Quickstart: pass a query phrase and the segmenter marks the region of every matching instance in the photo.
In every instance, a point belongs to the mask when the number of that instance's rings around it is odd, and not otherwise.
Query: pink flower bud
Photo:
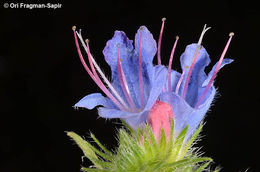
[[[156,101],[149,113],[148,122],[151,127],[155,137],[158,142],[160,139],[162,129],[164,129],[165,134],[168,141],[169,141],[170,137],[171,127],[171,123],[173,116],[173,112],[171,107],[170,104],[164,102],[158,101]]]

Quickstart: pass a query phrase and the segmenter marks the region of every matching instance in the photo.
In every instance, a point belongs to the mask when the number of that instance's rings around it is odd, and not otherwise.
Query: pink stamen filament
[[[219,60],[217,65],[211,78],[205,89],[199,99],[195,106],[195,108],[196,110],[206,95],[212,84],[219,70],[225,55],[229,46],[231,41],[234,34],[232,31],[229,35],[230,36],[228,41],[225,47]]]
[[[120,54],[120,46],[118,43],[117,47],[118,45],[118,56],[117,60],[118,72],[120,83],[124,94],[127,100],[127,101],[132,109],[135,110],[136,110],[136,108],[131,97],[129,89],[127,83],[126,78],[123,71],[121,63]]]
[[[78,42],[76,33],[75,29],[77,28],[74,26],[73,26],[72,30],[73,28],[75,42],[79,57],[80,57],[80,60],[83,66],[87,72],[94,81],[96,81],[96,78],[95,77],[90,70],[85,62],[85,61],[81,53]]]
[[[189,70],[188,74],[186,78],[184,87],[182,96],[184,100],[186,97],[186,95],[188,87],[189,82],[193,69],[195,65],[195,63],[198,57],[199,57],[200,51],[201,50],[200,48],[198,52],[196,52],[197,50],[196,48],[195,55],[196,55],[195,58],[194,58]]]
[[[165,22],[166,18],[162,18],[162,24],[159,37],[158,44],[158,51],[157,55],[158,65],[161,65],[161,50],[160,52],[161,48],[161,44],[162,38],[164,27]]]
[[[128,105],[127,105],[117,92],[109,81],[106,77],[105,75],[97,64],[95,60],[88,49],[90,48],[86,46],[81,35],[81,33],[78,33],[76,32],[83,46],[83,47],[87,53],[89,55],[87,56],[91,58],[91,60],[89,62],[92,64],[93,63],[95,67],[104,81],[110,89],[112,92],[123,106],[124,106],[125,109],[129,109]],[[88,42],[87,40],[86,42]],[[92,69],[93,71],[93,68]]]
[[[188,68],[188,66],[185,66],[184,71],[182,73],[180,78],[178,82],[175,90],[175,94],[178,94],[180,86],[184,77],[185,73]]]
[[[171,73],[172,65],[173,57],[175,50],[179,37],[177,36],[176,35],[176,39],[174,44],[172,50],[169,61],[168,72],[168,91],[171,92]]]
[[[76,27],[75,26],[72,28],[74,33],[75,42],[79,57],[80,57],[81,62],[83,65],[85,69],[90,76],[93,80],[100,88],[111,100],[120,110],[124,110],[124,108],[122,106],[114,97],[104,85],[101,81],[100,83],[100,79],[95,77],[88,67],[84,59],[80,50],[80,49],[77,37],[76,30],[75,32]]]
[[[92,72],[96,78],[99,78],[97,73],[96,72],[96,71],[93,65],[90,54],[89,42],[88,38],[86,41],[87,47],[87,51],[88,59],[90,66],[92,70]]]
[[[142,70],[142,32],[143,28],[141,26],[140,31],[140,36],[139,51],[139,86],[140,94],[141,108],[145,107],[144,106],[144,100],[143,85]]]

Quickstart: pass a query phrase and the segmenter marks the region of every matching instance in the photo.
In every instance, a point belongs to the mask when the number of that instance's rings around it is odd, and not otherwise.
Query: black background
[[[214,166],[221,165],[224,171],[260,171],[259,162],[259,124],[258,120],[259,112],[259,40],[260,22],[259,8],[257,4],[249,1],[192,1],[153,1],[146,0],[132,1],[115,0],[111,1],[87,0],[83,2],[56,2],[63,4],[61,9],[4,9],[1,1],[0,54],[0,96],[1,104],[0,113],[1,117],[0,154],[0,172],[43,172],[66,171],[75,172],[80,170],[82,152],[66,135],[63,131],[74,131],[79,134],[87,137],[91,130],[98,138],[110,148],[116,145],[115,134],[120,125],[117,120],[106,120],[98,117],[96,110],[74,110],[72,106],[81,98],[87,94],[100,91],[84,70],[78,58],[71,28],[73,24],[82,29],[83,36],[90,39],[91,50],[100,65],[109,76],[111,72],[103,59],[102,51],[107,40],[111,38],[115,30],[124,30],[129,38],[133,39],[136,31],[140,25],[145,25],[153,34],[155,39],[158,39],[162,17],[167,17],[162,44],[163,64],[167,65],[172,45],[176,35],[180,36],[173,64],[173,68],[180,71],[179,57],[184,50],[186,45],[197,41],[204,24],[206,23],[213,28],[207,33],[202,43],[212,58],[211,66],[217,61],[227,41],[229,32],[236,32],[226,56],[236,60],[231,64],[224,68],[217,77],[215,84],[220,93],[207,116],[202,139],[197,146],[201,146],[206,156],[212,157],[215,161]],[[27,1],[27,3],[43,3],[43,1]],[[90,165],[86,159],[83,164]]]

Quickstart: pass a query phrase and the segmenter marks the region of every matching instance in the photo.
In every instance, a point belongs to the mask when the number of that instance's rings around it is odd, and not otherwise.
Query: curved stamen
[[[73,25],[72,29],[74,33],[75,42],[78,53],[81,61],[83,65],[87,72],[94,81],[99,87],[111,100],[120,110],[124,110],[124,108],[122,106],[114,97],[104,85],[101,81],[100,83],[100,79],[98,80],[93,74],[88,67],[82,55],[79,45],[76,32],[76,27],[74,26]]]
[[[189,70],[188,74],[186,78],[184,87],[182,96],[184,100],[186,97],[186,95],[188,87],[189,82],[192,72],[193,69],[195,65],[195,63],[198,57],[199,57],[200,51],[202,47],[201,47],[196,55],[196,57],[194,58]]]
[[[169,61],[168,72],[168,91],[171,92],[171,73],[172,63],[173,57],[175,50],[179,37],[180,36],[176,36],[176,39],[174,44],[172,50]]]
[[[72,29],[74,33],[74,37],[76,46],[78,53],[78,54],[80,58],[80,60],[83,66],[92,79],[95,81],[96,79],[95,77],[89,68],[88,68],[87,64],[86,64],[84,59],[80,50],[79,45],[77,38],[76,32],[75,29],[76,31],[76,26],[73,26]]]
[[[234,36],[234,34],[232,31],[229,35],[229,39],[225,47],[219,60],[217,65],[211,78],[205,89],[199,99],[195,106],[195,108],[196,110],[206,95],[212,84],[219,70],[223,60],[228,48],[233,36]]]
[[[87,49],[88,60],[92,71],[94,75],[98,78],[99,78],[93,65],[90,55],[89,41],[90,40],[86,39]]]
[[[87,53],[89,55],[87,56],[91,58],[91,60],[89,60],[89,63],[92,64],[92,62],[99,73],[101,77],[107,85],[109,88],[119,101],[124,107],[125,109],[129,109],[128,105],[127,105],[117,92],[109,81],[106,77],[105,75],[100,68],[91,54],[89,50],[89,46],[87,42],[88,48],[85,44],[81,35],[81,33],[78,33],[76,32],[83,46],[83,47]],[[95,75],[99,78],[97,74]],[[100,82],[102,82],[101,80]],[[93,68],[92,69],[93,71]],[[95,72],[95,69],[94,70]]]
[[[163,31],[166,18],[162,18],[162,24],[159,37],[158,44],[158,50],[157,55],[158,65],[161,65],[161,56],[160,52],[161,48],[161,43]]]
[[[185,66],[184,71],[182,73],[180,78],[178,82],[175,90],[175,94],[177,94],[178,96],[179,89],[183,79],[186,71],[188,68],[188,66]]]
[[[131,97],[130,92],[126,79],[125,75],[122,68],[121,61],[122,59],[120,57],[120,46],[119,44],[117,45],[118,49],[118,54],[117,61],[118,73],[121,86],[124,94],[127,100],[127,101],[132,109],[135,110],[136,110],[136,108]]]
[[[185,100],[186,96],[188,85],[192,71],[194,67],[196,61],[198,57],[199,53],[198,51],[201,51],[198,49],[200,49],[203,47],[201,46],[202,40],[205,34],[210,28],[209,26],[207,29],[206,25],[207,27],[206,23],[204,26],[198,42],[196,47],[194,55],[192,64],[189,71],[188,76],[186,78],[184,87],[182,96]]]
[[[141,27],[140,30],[140,36],[139,51],[139,86],[140,94],[141,108],[145,107],[144,106],[144,100],[143,85],[142,70],[142,33],[143,27]]]

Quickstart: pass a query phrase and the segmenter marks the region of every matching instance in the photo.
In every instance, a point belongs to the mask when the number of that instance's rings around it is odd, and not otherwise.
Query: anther
[[[234,32],[232,32],[228,35],[230,36],[234,36]]]
[[[162,19],[163,22],[167,20],[166,19],[165,17],[163,18]]]
[[[76,26],[72,26],[72,30],[75,31],[76,30]]]
[[[84,41],[88,44],[90,42],[89,39],[87,39]]]

